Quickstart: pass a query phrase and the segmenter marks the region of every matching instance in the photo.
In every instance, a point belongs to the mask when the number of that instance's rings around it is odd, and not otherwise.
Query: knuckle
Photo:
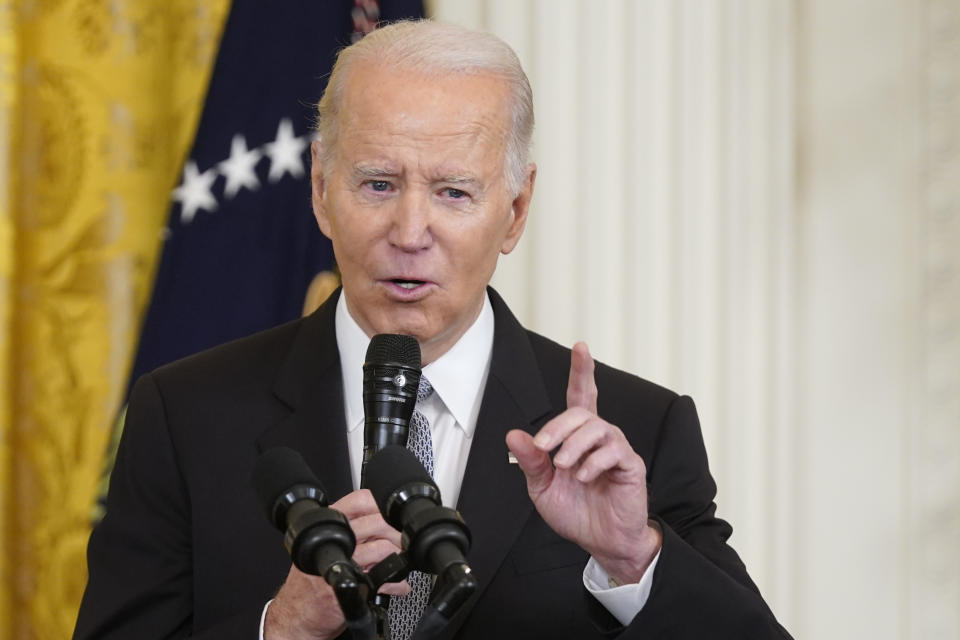
[[[378,537],[383,534],[383,524],[376,518],[372,516],[365,516],[350,520],[350,524],[358,541],[364,541]]]
[[[357,492],[357,500],[359,505],[367,510],[376,509],[376,503],[371,491],[367,488],[363,488]]]
[[[572,410],[575,417],[579,420],[586,421],[591,419],[593,415],[589,410],[584,407],[580,406],[575,406]]]
[[[379,539],[374,539],[357,545],[354,554],[354,560],[361,565],[366,565],[378,562],[396,550],[395,546],[387,540]]]
[[[637,454],[635,454],[638,467],[640,473],[644,476],[646,476],[647,470],[646,464],[642,457]]]
[[[400,549],[392,541],[385,539],[379,539],[374,542],[376,553],[382,557],[384,557]]]
[[[585,481],[591,479],[596,472],[595,465],[588,460],[581,464],[579,471],[578,469],[577,477]]]

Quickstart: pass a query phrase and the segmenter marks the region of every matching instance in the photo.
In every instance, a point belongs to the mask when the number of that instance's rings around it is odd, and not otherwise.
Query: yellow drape
[[[125,386],[136,335],[152,277],[171,190],[194,130],[229,2],[223,0],[0,0],[0,577],[0,640],[69,638],[86,577],[84,552],[103,458]]]

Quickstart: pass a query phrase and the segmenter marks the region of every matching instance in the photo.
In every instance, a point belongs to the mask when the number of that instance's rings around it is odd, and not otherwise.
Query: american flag
[[[195,141],[172,194],[172,204],[160,263],[149,308],[145,318],[131,380],[162,364],[203,349],[300,316],[308,286],[318,273],[333,268],[333,254],[329,243],[317,229],[310,205],[309,154],[316,108],[337,51],[376,26],[377,22],[423,16],[422,0],[285,0],[278,2],[235,0],[226,24]]]

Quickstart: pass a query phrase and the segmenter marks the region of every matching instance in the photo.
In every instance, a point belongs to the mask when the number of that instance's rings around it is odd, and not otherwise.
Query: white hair
[[[492,34],[470,30],[460,26],[426,19],[393,23],[374,30],[356,43],[340,51],[318,107],[318,132],[323,143],[323,162],[331,161],[337,141],[339,113],[351,68],[359,62],[367,61],[413,69],[425,74],[490,74],[504,79],[510,89],[511,126],[506,150],[505,167],[508,186],[515,196],[521,190],[525,178],[534,124],[532,93],[529,82],[515,53],[506,43]]]

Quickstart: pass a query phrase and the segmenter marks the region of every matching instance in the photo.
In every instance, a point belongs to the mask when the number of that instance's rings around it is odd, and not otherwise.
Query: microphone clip
[[[411,568],[406,552],[392,553],[386,557],[368,571],[367,575],[372,584],[373,591],[376,592],[383,584],[401,582],[407,578]]]

